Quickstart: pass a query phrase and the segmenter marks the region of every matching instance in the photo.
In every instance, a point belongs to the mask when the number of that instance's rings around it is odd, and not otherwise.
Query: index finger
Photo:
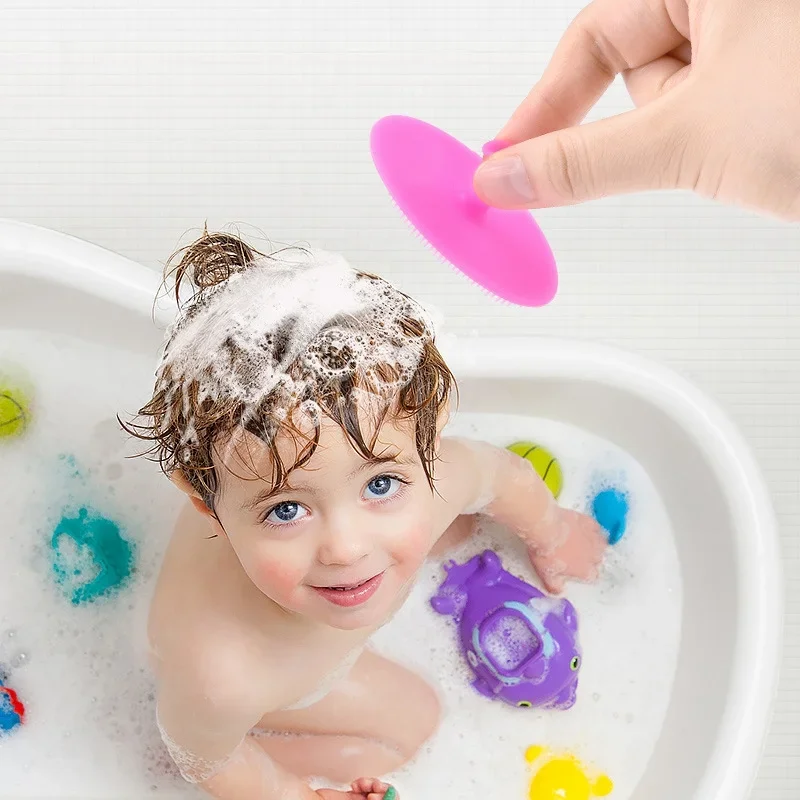
[[[497,136],[497,140],[512,145],[546,133],[579,124],[619,73],[644,65],[680,46],[689,36],[688,10],[684,0],[593,0],[572,22],[560,41],[551,60],[540,79]]]

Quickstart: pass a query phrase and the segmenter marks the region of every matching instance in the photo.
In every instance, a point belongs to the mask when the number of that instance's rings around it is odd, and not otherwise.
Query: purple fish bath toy
[[[475,677],[473,686],[480,694],[516,707],[534,707],[565,710],[574,706],[581,663],[581,651],[578,640],[578,621],[576,609],[568,600],[546,597],[542,592],[503,569],[500,559],[494,551],[487,550],[461,565],[451,561],[443,565],[447,575],[430,603],[436,612],[453,617],[458,626],[461,644],[466,659]]]

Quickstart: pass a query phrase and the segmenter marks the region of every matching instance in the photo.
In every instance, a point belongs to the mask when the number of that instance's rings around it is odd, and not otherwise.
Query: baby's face
[[[416,450],[413,421],[387,420],[380,429],[374,451],[381,461],[367,461],[352,445],[336,422],[323,418],[319,445],[308,463],[290,473],[287,486],[274,492],[269,481],[253,475],[272,476],[268,447],[250,433],[244,433],[226,458],[227,468],[218,468],[222,487],[216,503],[216,513],[248,576],[264,594],[286,609],[335,628],[350,630],[378,625],[395,609],[399,595],[408,587],[435,542],[432,524],[434,497]],[[283,464],[292,465],[302,445],[283,433],[276,440]],[[364,419],[361,428],[368,443],[375,425]]]

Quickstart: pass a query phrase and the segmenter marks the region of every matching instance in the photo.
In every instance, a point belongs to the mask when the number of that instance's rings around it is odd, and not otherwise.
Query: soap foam
[[[539,640],[526,622],[521,619],[513,617],[504,617],[499,622],[487,627],[482,636],[481,643],[484,651],[501,670],[508,672],[516,669],[539,649]]]
[[[162,741],[167,749],[175,765],[184,779],[190,783],[202,783],[213,777],[231,761],[231,755],[218,759],[212,760],[198,756],[184,748],[171,737],[163,725],[156,708],[156,722]]]

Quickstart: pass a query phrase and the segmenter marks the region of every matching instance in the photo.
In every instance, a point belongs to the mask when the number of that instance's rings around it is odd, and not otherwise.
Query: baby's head
[[[150,452],[208,521],[216,534],[227,537],[252,583],[283,608],[341,629],[375,625],[389,612],[422,563],[433,542],[432,522],[434,470],[440,433],[446,421],[453,380],[435,345],[433,330],[421,306],[380,278],[354,270],[336,255],[296,249],[260,254],[235,235],[206,234],[182,252],[175,270],[176,298],[190,281],[195,290],[168,332],[152,400],[140,412],[140,421],[128,429],[154,444]]]

